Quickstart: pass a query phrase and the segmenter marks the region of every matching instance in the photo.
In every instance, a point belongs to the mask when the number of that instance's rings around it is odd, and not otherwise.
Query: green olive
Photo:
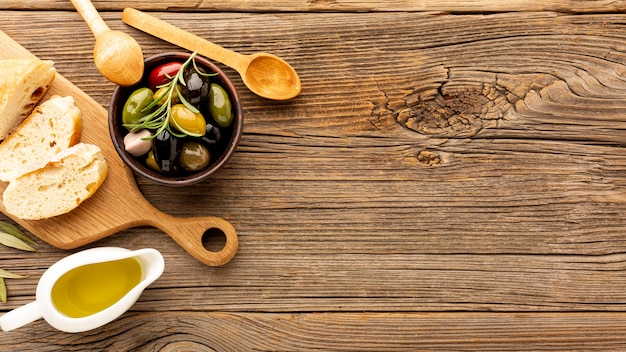
[[[141,111],[153,102],[153,92],[148,88],[139,88],[132,93],[127,100],[124,105],[122,113],[122,120],[124,124],[137,124],[140,118],[146,115],[152,111]]]
[[[168,87],[160,87],[154,94],[154,100],[158,101],[158,105],[160,106],[167,101],[165,93]],[[172,93],[172,98],[171,102],[172,104],[176,104],[180,102],[177,91],[174,87],[174,91]],[[180,91],[181,88],[180,85],[177,85]]]
[[[179,163],[182,168],[188,171],[194,172],[199,171],[204,169],[208,166],[210,159],[210,153],[207,148],[203,145],[199,143],[195,142],[186,142],[182,145],[181,152],[179,159]]]
[[[209,110],[212,116],[215,121],[219,126],[224,128],[228,127],[232,124],[233,118],[232,107],[230,99],[227,92],[219,85],[215,83],[210,84],[209,103]]]
[[[183,104],[177,104],[171,107],[171,121],[173,126],[180,131],[192,136],[197,137],[203,136],[206,131],[206,122],[204,116],[200,113],[195,113],[190,110]]]

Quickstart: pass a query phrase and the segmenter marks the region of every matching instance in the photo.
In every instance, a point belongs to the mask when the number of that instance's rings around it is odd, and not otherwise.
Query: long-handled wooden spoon
[[[112,31],[102,19],[93,5],[89,0],[71,0],[72,3],[88,25],[96,39],[94,50],[94,57],[95,65],[103,76],[112,82],[122,86],[130,86],[139,82],[143,76],[144,64],[143,54],[140,46],[132,37],[125,33],[120,31]]]
[[[282,59],[274,55],[266,53],[258,53],[251,55],[243,55],[224,48],[174,26],[152,16],[132,8],[126,8],[123,12],[122,18],[123,22],[152,35],[191,51],[194,51],[213,60],[220,62],[236,70],[242,77],[244,84],[253,92],[265,98],[276,100],[285,100],[297,96],[301,90],[301,81],[294,68]]]

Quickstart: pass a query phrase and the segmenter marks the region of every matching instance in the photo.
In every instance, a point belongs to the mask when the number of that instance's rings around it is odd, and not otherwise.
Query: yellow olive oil
[[[60,277],[52,288],[52,301],[58,311],[72,318],[78,318],[88,316],[103,310],[114,304],[140,282],[142,275],[140,263],[134,257],[113,261],[84,265],[71,270]]]

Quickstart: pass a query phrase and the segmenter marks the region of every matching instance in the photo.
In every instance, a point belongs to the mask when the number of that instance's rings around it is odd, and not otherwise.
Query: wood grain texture
[[[120,11],[125,7],[132,7],[143,10],[169,11],[220,12],[218,11],[253,12],[383,12],[408,11],[437,11],[463,13],[491,12],[530,11],[552,11],[572,13],[605,13],[622,11],[626,10],[626,1],[598,0],[522,0],[504,1],[482,0],[423,0],[419,1],[405,0],[367,0],[363,1],[347,0],[257,0],[251,1],[229,0],[214,1],[206,0],[140,0],[136,1],[124,0],[92,0],[95,7],[101,11]],[[65,0],[5,0],[0,3],[0,9],[62,10],[69,10],[73,9],[70,3]]]
[[[181,312],[176,314],[138,313],[126,314],[115,324],[105,326],[99,333],[57,334],[51,332],[41,333],[44,323],[39,322],[14,333],[16,340],[33,341],[28,347],[20,343],[2,344],[5,349],[13,351],[29,351],[35,348],[39,351],[83,351],[87,350],[128,351],[250,351],[256,350],[279,351],[449,351],[519,351],[538,350],[547,351],[568,350],[575,345],[575,350],[594,351],[621,350],[625,348],[626,319],[623,314],[552,314],[434,313],[422,314],[358,313],[344,314],[322,313],[287,314],[267,314],[197,313]],[[464,326],[461,331],[449,327]],[[108,340],[103,336],[116,336]],[[164,325],[172,328],[164,330]]]
[[[224,351],[251,350],[623,350],[626,292],[625,141],[625,14],[567,15],[549,12],[461,15],[435,15],[424,13],[222,13],[215,15],[166,12],[154,15],[224,46],[247,54],[263,50],[283,57],[294,66],[302,78],[303,92],[293,101],[278,103],[259,98],[247,91],[233,70],[226,68],[242,97],[246,117],[241,145],[227,167],[196,188],[169,189],[138,179],[140,189],[159,210],[181,217],[209,214],[229,219],[238,231],[240,246],[236,257],[225,267],[209,268],[193,260],[164,234],[151,228],[130,229],[92,244],[158,248],[166,258],[166,272],[144,295],[129,314],[104,329],[77,335],[58,334],[42,322],[0,337],[0,344],[24,349],[187,349]],[[113,86],[100,77],[90,57],[94,40],[77,13],[57,11],[0,11],[0,28],[38,56],[54,59],[59,71],[106,108]],[[8,280],[9,302],[1,308],[7,310],[33,300],[36,282],[45,268],[68,253],[43,244],[40,255],[0,248],[0,267],[31,276],[22,280]],[[117,12],[103,14],[109,25],[135,36],[148,56],[177,48],[123,25]]]

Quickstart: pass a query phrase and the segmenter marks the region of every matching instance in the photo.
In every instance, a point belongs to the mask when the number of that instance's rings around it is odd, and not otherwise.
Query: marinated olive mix
[[[195,52],[186,62],[172,62],[161,65],[150,72],[143,81],[129,96],[122,111],[122,122],[128,133],[124,139],[124,149],[153,170],[166,174],[182,175],[191,174],[205,169],[224,152],[225,145],[231,134],[234,115],[229,95],[219,83],[211,79],[218,74],[207,72],[195,64]]]

